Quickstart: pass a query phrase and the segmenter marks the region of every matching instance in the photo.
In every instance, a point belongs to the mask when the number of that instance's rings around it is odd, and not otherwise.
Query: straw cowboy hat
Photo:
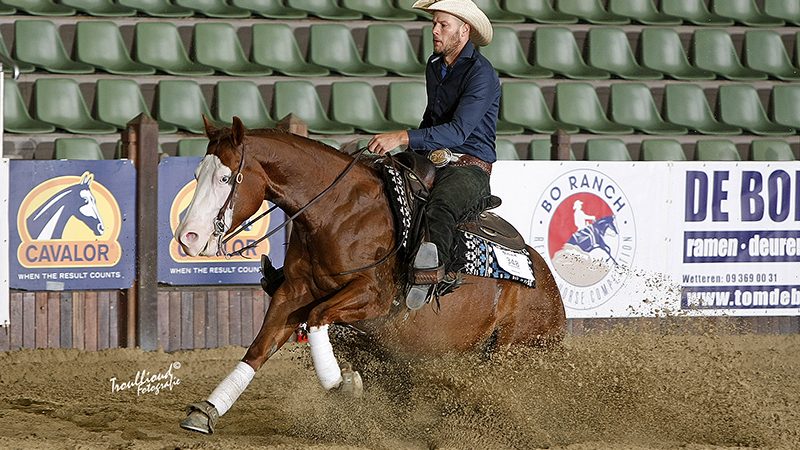
[[[432,13],[436,11],[442,11],[453,15],[465,22],[471,26],[470,38],[476,46],[486,46],[491,42],[493,35],[493,29],[489,19],[471,0],[417,0],[411,7]]]

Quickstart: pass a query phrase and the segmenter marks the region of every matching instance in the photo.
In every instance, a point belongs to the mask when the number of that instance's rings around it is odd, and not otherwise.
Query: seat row
[[[626,135],[636,132],[658,135],[681,135],[691,132],[713,135],[735,135],[744,133],[760,135],[794,135],[800,127],[800,84],[780,84],[759,92],[752,84],[726,84],[708,92],[716,98],[712,108],[702,87],[692,83],[671,83],[658,90],[637,82],[614,83],[608,88],[597,88],[584,82],[563,82],[556,85],[552,95],[533,82],[503,82],[498,134],[510,135],[528,132],[550,134],[560,129],[569,133],[586,132],[594,134]],[[379,88],[380,94],[366,81],[340,81],[318,87],[306,80],[279,81],[262,87],[249,80],[223,80],[214,84],[213,102],[208,102],[197,81],[164,79],[155,86],[153,117],[159,122],[163,133],[185,132],[200,134],[204,132],[202,113],[227,124],[237,114],[249,128],[272,127],[276,120],[293,113],[306,122],[311,133],[328,134],[376,133],[418,127],[426,104],[425,85],[420,81],[391,82]],[[33,86],[33,106],[31,109],[14,81],[6,80],[5,130],[14,133],[52,133],[56,128],[79,134],[102,134],[115,132],[140,113],[152,115],[139,84],[133,79],[101,79],[89,88],[94,91],[94,117],[77,81],[66,78],[49,77],[38,79]],[[770,97],[771,108],[764,108],[761,96]]]
[[[682,23],[698,25],[729,26],[735,23],[747,26],[781,26],[785,24],[800,24],[800,2],[796,0],[764,0],[762,10],[755,0],[712,0],[710,10],[705,0],[671,0],[662,2],[659,9],[655,0],[608,0],[608,8],[602,0],[504,0],[501,5],[501,0],[473,0],[494,23],[519,23],[527,21],[542,23],[586,23],[620,25],[635,22],[646,25],[678,25]],[[310,15],[329,20],[358,20],[364,18],[380,20],[403,21],[429,18],[429,15],[411,8],[413,0],[284,0],[176,0],[172,3],[168,0],[91,0],[2,0],[0,14],[13,14],[20,12],[34,15],[67,16],[82,13],[102,17],[144,14],[156,17],[184,17],[199,15],[216,18],[243,18],[258,16],[274,19],[301,19]]]

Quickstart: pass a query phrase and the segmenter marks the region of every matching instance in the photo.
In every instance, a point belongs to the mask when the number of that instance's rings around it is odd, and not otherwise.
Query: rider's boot
[[[430,297],[434,287],[444,278],[444,268],[439,264],[438,253],[436,244],[429,242],[423,242],[420,247],[415,257],[413,270],[410,279],[412,284],[406,296],[406,306],[412,310],[416,310],[422,307]]]

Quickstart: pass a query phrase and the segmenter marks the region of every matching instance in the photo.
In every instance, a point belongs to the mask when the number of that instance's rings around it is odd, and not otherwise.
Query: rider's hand
[[[368,145],[369,151],[381,155],[386,153],[401,145],[406,145],[409,143],[409,139],[407,131],[403,130],[402,131],[398,131],[380,134],[373,136]]]

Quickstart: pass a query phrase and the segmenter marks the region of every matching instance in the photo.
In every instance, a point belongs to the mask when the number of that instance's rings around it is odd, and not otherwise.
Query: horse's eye
[[[230,180],[230,175],[225,175],[223,176],[222,176],[220,181],[224,184],[228,184]]]

